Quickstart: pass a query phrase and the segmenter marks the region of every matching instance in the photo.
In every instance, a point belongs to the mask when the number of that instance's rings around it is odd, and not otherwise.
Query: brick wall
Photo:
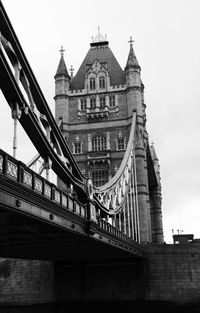
[[[30,304],[49,303],[54,301],[54,283],[53,266],[51,262],[38,261],[32,260],[22,260],[4,259],[0,259],[0,265],[3,265],[1,270],[0,285],[0,304],[7,304],[11,305],[16,304]]]
[[[188,244],[186,245],[170,245],[150,246],[146,246],[146,250],[148,253],[148,257],[145,262],[146,284],[146,300],[185,302],[191,302],[199,301],[200,297],[200,244]]]
[[[108,264],[86,264],[69,266],[62,263],[54,263],[54,269],[52,263],[39,261],[16,260],[0,259],[0,305],[5,304],[13,305],[16,304],[24,305],[50,303],[56,301],[126,301],[155,301],[161,303],[173,302],[182,303],[198,302],[200,298],[200,244],[189,244],[187,245],[144,245],[147,255],[144,261]]]
[[[87,265],[67,266],[59,264],[55,264],[56,296],[56,301],[107,301],[130,300],[139,300],[144,299],[144,279],[142,267],[142,263],[131,263],[125,264],[111,264]]]

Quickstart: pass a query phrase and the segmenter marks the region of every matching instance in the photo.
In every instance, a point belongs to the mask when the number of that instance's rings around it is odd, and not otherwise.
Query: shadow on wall
[[[200,303],[191,303],[183,305],[179,305],[172,302],[152,301],[136,302],[138,301],[88,301],[82,302],[72,301],[70,302],[63,302],[47,304],[40,305],[26,306],[0,306],[0,312],[3,313],[67,313],[77,313],[86,311],[88,313],[103,313],[101,312],[108,313],[117,311],[118,312],[143,313],[200,313]]]
[[[7,281],[10,276],[11,270],[11,261],[9,259],[1,258],[0,259],[0,297],[2,293],[2,292],[5,288]]]

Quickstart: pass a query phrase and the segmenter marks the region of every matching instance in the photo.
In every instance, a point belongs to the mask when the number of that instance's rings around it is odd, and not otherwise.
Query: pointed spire
[[[63,46],[61,46],[61,50],[58,51],[62,54],[61,55],[60,62],[59,63],[55,77],[60,75],[64,75],[68,77],[69,79],[70,77],[68,73],[64,58],[64,53],[65,49],[64,51]]]
[[[141,70],[140,66],[137,60],[135,53],[133,49],[133,45],[134,39],[133,41],[132,37],[131,35],[129,42],[130,44],[130,48],[129,55],[127,61],[127,63],[125,69],[132,67],[132,68],[136,68],[140,70]]]

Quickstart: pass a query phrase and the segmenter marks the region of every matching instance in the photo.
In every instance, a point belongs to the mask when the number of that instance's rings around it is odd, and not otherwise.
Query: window
[[[81,111],[87,110],[86,109],[86,99],[81,99]]]
[[[100,97],[100,109],[104,109],[105,108],[105,104],[106,100],[105,102],[105,97]]]
[[[91,109],[95,109],[96,107],[96,98],[91,98],[90,101],[90,107]]]
[[[99,87],[100,89],[104,89],[105,87],[105,77],[104,76],[100,76],[99,79]]]
[[[115,107],[115,96],[110,96],[109,99],[109,106],[111,107]]]
[[[73,153],[76,154],[81,154],[82,152],[82,144],[78,135],[77,135],[75,139],[75,142],[72,143],[73,147]]]
[[[74,154],[81,154],[81,142],[77,142],[75,143],[74,144]]]
[[[118,138],[117,141],[117,150],[124,150],[125,149],[125,145],[124,138]]]
[[[93,171],[92,174],[92,181],[93,183],[96,187],[100,186],[104,184],[108,181],[108,170],[100,170],[96,171]]]
[[[92,140],[92,151],[105,151],[107,149],[106,138],[107,137],[102,136],[100,137],[93,137]]]
[[[90,79],[90,90],[95,90],[96,86],[95,82],[95,78],[93,77],[91,78]]]

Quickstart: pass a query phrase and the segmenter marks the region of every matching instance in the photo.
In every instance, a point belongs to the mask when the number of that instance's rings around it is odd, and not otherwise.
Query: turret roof
[[[125,73],[122,69],[111,50],[108,45],[108,41],[104,40],[103,39],[103,38],[99,36],[102,40],[97,41],[97,37],[95,37],[95,41],[94,41],[90,44],[91,46],[77,73],[73,79],[72,80],[70,85],[70,89],[77,90],[83,89],[84,87],[85,73],[86,75],[87,67],[88,65],[92,65],[95,60],[97,60],[101,63],[107,63],[107,66],[111,85],[124,85],[125,83]]]
[[[133,41],[131,36],[129,43],[130,43],[130,49],[128,57],[127,62],[125,69],[132,67],[135,68],[141,69],[137,59],[135,53],[133,49]]]
[[[59,63],[55,77],[59,75],[65,75],[70,78],[69,74],[68,73],[64,58],[64,54],[63,53],[64,51],[62,47],[61,46],[61,51],[60,49],[61,55],[60,61]]]

